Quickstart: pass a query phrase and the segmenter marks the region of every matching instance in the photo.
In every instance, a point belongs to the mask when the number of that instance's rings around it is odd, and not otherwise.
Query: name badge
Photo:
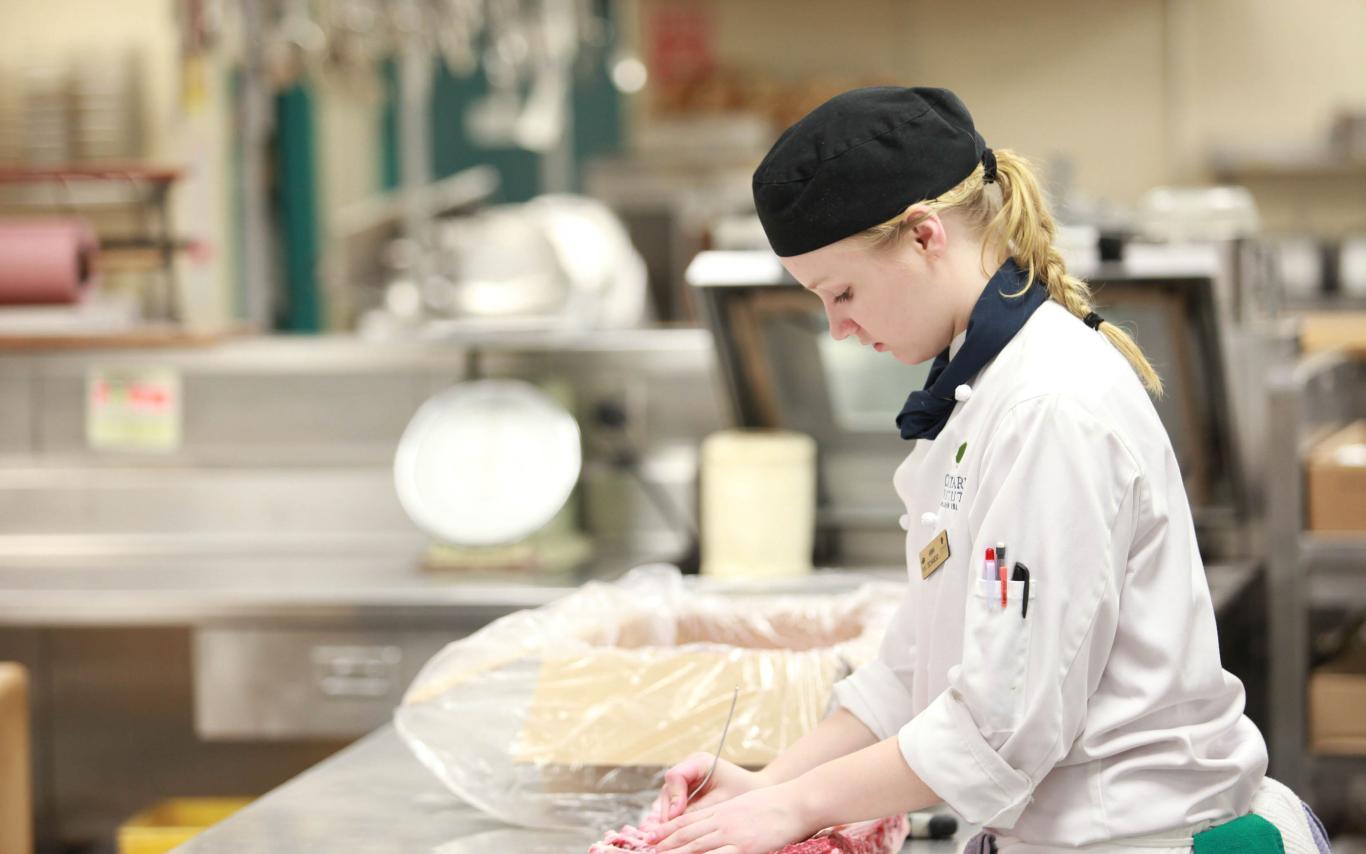
[[[919,553],[922,575],[922,580],[928,578],[948,560],[950,553],[947,530],[943,530]]]

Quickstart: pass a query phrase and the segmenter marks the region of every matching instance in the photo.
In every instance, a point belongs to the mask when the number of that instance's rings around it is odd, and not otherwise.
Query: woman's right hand
[[[699,752],[693,754],[667,771],[661,792],[653,806],[653,812],[660,816],[662,821],[668,821],[693,808],[710,806],[770,784],[762,772],[749,771],[723,759],[718,761],[715,770],[705,788],[689,801],[688,796],[704,778],[713,760],[713,754]]]

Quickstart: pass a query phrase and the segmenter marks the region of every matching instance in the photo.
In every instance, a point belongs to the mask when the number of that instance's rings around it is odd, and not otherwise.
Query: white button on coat
[[[879,740],[895,736],[908,767],[965,820],[1029,840],[1028,851],[1055,851],[1209,821],[1216,823],[1247,813],[1267,767],[1266,742],[1244,712],[1244,686],[1220,665],[1217,631],[1187,498],[1169,440],[1150,399],[1123,356],[1056,302],[1046,302],[973,382],[983,397],[976,406],[955,408],[937,439],[916,442],[892,480],[909,513],[952,502],[948,560],[923,579],[916,556],[934,534],[908,544],[909,583],[876,657],[835,686],[836,701],[860,719]],[[1029,607],[1022,615],[1023,581],[1008,581],[1008,608],[1000,607],[1000,584],[983,577],[984,551],[1000,542],[1030,570]]]
[[[902,514],[899,518],[898,523],[902,530],[905,531],[909,530],[909,514]]]
[[[973,391],[969,385],[965,384],[960,384],[955,388],[954,395],[956,401],[963,402],[968,401],[972,395]]]
[[[927,528],[932,528],[936,526],[938,522],[938,515],[932,512],[926,512],[921,515],[920,520],[921,525]]]

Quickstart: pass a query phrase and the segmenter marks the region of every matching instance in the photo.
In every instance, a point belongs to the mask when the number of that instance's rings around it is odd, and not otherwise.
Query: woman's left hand
[[[788,844],[806,839],[815,831],[800,809],[795,787],[789,782],[751,791],[707,808],[684,814],[660,826],[653,837],[660,854],[767,854]]]

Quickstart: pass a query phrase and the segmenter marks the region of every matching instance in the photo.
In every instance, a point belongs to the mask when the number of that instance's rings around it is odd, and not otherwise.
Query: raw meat
[[[783,847],[773,854],[898,854],[909,831],[909,822],[904,813],[882,819],[835,826],[825,830],[810,839]],[[620,854],[625,851],[640,854],[653,854],[656,850],[648,841],[648,834],[659,822],[650,816],[638,827],[629,825],[610,833],[601,841],[591,846],[587,854]]]

